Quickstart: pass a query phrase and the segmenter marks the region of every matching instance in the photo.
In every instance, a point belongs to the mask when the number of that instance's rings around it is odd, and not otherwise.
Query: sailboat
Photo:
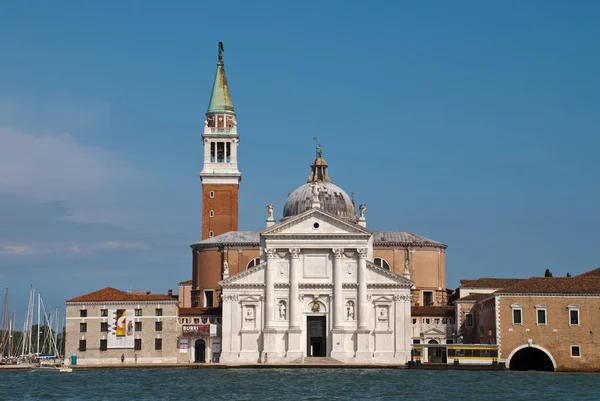
[[[47,371],[72,372],[72,368],[64,365],[64,360],[59,354],[57,346],[57,334],[53,334],[52,324],[53,322],[58,326],[58,309],[55,313],[51,313],[49,319],[47,314],[40,294],[38,292],[37,313],[37,353],[34,357],[34,365],[32,370],[37,371]],[[41,353],[42,348],[50,349],[51,353]],[[40,347],[40,343],[42,331],[43,326],[44,338],[42,341],[42,347]],[[43,311],[44,324],[42,327],[41,323],[42,313]],[[57,326],[56,328],[55,333],[59,332]]]

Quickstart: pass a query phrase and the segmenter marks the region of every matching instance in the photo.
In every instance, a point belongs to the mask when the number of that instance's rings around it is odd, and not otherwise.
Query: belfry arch
[[[530,370],[541,371],[547,371],[552,372],[557,370],[556,362],[548,350],[540,346],[532,344],[525,344],[514,349],[507,359],[506,363],[508,370],[521,371],[526,371]]]

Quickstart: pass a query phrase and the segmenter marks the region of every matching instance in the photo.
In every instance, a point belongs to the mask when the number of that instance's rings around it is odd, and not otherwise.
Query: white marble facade
[[[410,290],[412,281],[373,264],[372,234],[365,228],[322,211],[317,207],[268,227],[260,236],[261,252],[261,263],[255,267],[221,281],[223,301],[221,363],[264,363],[291,362],[303,356],[326,356],[350,363],[406,363],[410,357],[411,341]]]

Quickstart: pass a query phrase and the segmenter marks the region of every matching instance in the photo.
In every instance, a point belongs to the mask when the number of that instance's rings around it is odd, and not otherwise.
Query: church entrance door
[[[324,357],[327,355],[326,344],[326,316],[307,316],[307,356],[318,357]]]
[[[204,340],[200,339],[195,342],[195,362],[198,363],[205,363],[206,361],[206,345]]]

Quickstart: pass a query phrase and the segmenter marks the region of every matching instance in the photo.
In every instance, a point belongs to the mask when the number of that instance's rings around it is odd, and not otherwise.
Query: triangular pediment
[[[258,265],[254,267],[248,269],[244,271],[229,277],[219,282],[220,286],[226,288],[226,287],[245,286],[252,285],[257,286],[264,285],[264,270],[266,266],[266,262],[263,262]]]
[[[442,331],[435,328],[430,328],[429,330],[422,332],[422,335],[425,336],[437,336],[444,335],[446,334]]]
[[[334,235],[361,236],[368,238],[372,233],[357,224],[347,222],[319,209],[311,209],[301,214],[288,219],[264,230],[261,234],[265,236],[280,235]]]
[[[367,281],[369,284],[373,283],[388,284],[393,283],[393,284],[402,286],[407,288],[411,288],[415,283],[411,280],[378,266],[372,262],[367,261]]]

